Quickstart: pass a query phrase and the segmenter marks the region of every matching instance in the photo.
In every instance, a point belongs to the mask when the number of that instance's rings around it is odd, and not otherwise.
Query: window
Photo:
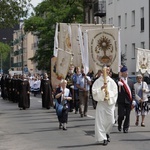
[[[113,3],[113,0],[109,0],[108,2],[108,6],[109,5]]]
[[[135,59],[135,43],[132,43],[132,59]]]
[[[135,11],[132,11],[132,15],[131,22],[132,24],[130,25],[135,26]]]
[[[111,18],[113,17],[109,18],[109,24],[113,24],[113,18]]]
[[[127,44],[125,44],[125,55],[127,55]]]
[[[144,7],[142,7],[141,10],[141,32],[145,31],[144,30]]]
[[[125,13],[125,28],[127,28],[127,13]]]
[[[121,16],[118,16],[118,27],[121,27]]]
[[[142,7],[141,10],[141,18],[144,18],[144,7]]]
[[[145,42],[141,42],[141,48],[145,49]]]

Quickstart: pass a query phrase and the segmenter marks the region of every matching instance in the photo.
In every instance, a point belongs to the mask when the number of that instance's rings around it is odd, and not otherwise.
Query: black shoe
[[[108,141],[106,140],[103,141],[103,146],[106,146],[108,143]]]
[[[77,112],[79,111],[75,111],[75,114],[79,113]]]
[[[123,129],[124,133],[128,133],[128,129],[124,129],[124,131]]]
[[[121,132],[121,127],[118,126],[118,131]]]
[[[83,114],[81,114],[81,117],[83,117]]]
[[[87,117],[87,114],[84,114],[85,117]]]
[[[62,129],[62,124],[60,124],[59,127],[59,129]]]
[[[110,142],[110,136],[107,134],[106,133],[107,141]]]
[[[67,128],[63,127],[63,130],[67,130]]]

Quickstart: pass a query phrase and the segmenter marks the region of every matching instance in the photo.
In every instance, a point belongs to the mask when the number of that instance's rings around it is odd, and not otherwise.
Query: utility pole
[[[24,42],[23,33],[23,24],[24,26],[23,21],[20,22],[20,26],[21,40],[21,52],[22,56],[21,54],[22,58],[21,56],[22,61],[21,59],[22,65],[22,76],[24,73],[24,53],[23,40]]]

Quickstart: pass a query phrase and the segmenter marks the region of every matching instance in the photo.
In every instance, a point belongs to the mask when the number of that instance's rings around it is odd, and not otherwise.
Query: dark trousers
[[[77,89],[78,90],[74,90],[74,107],[76,112],[78,112],[79,106],[79,90]]]
[[[120,129],[123,123],[123,129],[128,129],[130,124],[130,119],[131,105],[127,104],[118,104],[118,126]]]
[[[82,114],[86,115],[88,110],[88,101],[89,95],[89,91],[79,91],[79,100],[80,102],[79,103],[80,107],[79,105],[80,113],[81,114]]]

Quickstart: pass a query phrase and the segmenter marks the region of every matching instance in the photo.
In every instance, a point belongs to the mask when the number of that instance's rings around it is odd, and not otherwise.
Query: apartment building
[[[121,48],[122,54],[125,54],[126,58],[126,62],[125,62],[129,69],[129,74],[135,74],[136,72],[136,67],[135,69],[136,63],[136,48],[141,48],[150,49],[150,42],[149,44],[150,38],[150,11],[150,7],[149,0],[124,0],[110,0],[106,1],[106,22],[109,23],[114,24],[114,26],[116,26],[120,27],[121,31]]]
[[[26,74],[29,73],[33,74],[34,73],[39,73],[39,72],[36,68],[36,63],[33,62],[29,59],[33,57],[37,49],[37,45],[38,41],[37,37],[30,33],[24,33],[23,27],[18,30],[14,30],[13,37],[13,50],[12,54],[13,62],[12,67],[14,71],[21,71]]]
[[[136,72],[136,48],[141,48],[150,49],[150,4],[149,0],[91,0],[90,3],[85,10],[86,17],[87,23],[95,23],[93,22],[100,23],[112,24],[116,27],[120,27],[121,31],[121,51],[125,56],[125,60],[124,64],[128,66],[129,72],[130,75],[134,75]]]

